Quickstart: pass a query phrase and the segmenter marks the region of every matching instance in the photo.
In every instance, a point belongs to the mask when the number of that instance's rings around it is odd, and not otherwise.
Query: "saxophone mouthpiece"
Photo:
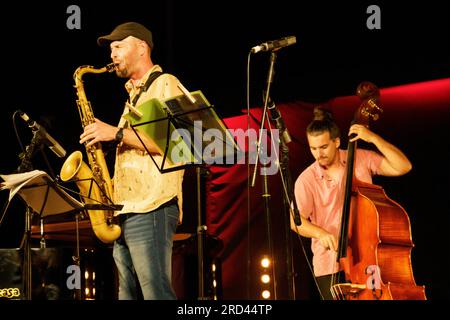
[[[109,72],[111,72],[117,69],[115,68],[120,64],[116,63],[111,63],[106,66],[106,67]]]

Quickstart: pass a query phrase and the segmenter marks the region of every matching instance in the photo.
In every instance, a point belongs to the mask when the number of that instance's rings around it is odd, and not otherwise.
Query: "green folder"
[[[193,164],[212,163],[216,162],[221,163],[229,151],[239,150],[234,139],[201,91],[195,91],[190,93],[195,100],[193,103],[186,95],[180,95],[161,100],[157,99],[152,99],[135,107],[143,116],[131,112],[124,116],[135,130],[143,132],[155,142],[164,158],[160,171],[168,169],[172,172],[173,167],[184,166]],[[209,136],[203,134],[208,131],[215,134],[216,143],[221,144],[223,148],[214,148],[213,152],[204,154],[204,150],[211,151],[211,141],[203,138]]]

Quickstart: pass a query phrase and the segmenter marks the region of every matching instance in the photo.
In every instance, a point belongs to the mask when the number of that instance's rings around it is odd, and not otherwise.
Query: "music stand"
[[[84,204],[74,198],[61,188],[46,172],[39,170],[28,171],[30,172],[6,175],[0,175],[5,180],[1,184],[0,190],[9,189],[10,191],[8,202],[17,194],[23,199],[27,206],[25,220],[25,230],[22,242],[24,249],[24,287],[26,299],[31,301],[31,287],[32,283],[31,278],[31,230],[32,214],[37,213],[41,219],[48,217],[62,214],[75,213],[87,210],[111,210],[111,205],[102,205]],[[79,263],[78,242],[77,245],[77,255],[76,263]],[[114,209],[120,209],[118,205]]]
[[[182,169],[193,165],[210,164],[233,164],[237,157],[243,156],[233,137],[215,111],[213,107],[207,100],[201,91],[194,91],[188,95],[184,94],[161,100],[157,99],[152,99],[136,107],[140,115],[133,112],[127,114],[123,117],[128,120],[132,128],[157,167],[161,173],[169,172]],[[143,132],[154,142],[162,156],[162,160],[159,164],[148,150],[137,131]]]
[[[236,143],[233,137],[201,91],[189,92],[185,90],[184,94],[161,100],[157,99],[152,99],[136,107],[136,109],[124,116],[149,155],[161,173],[171,172],[189,167],[195,166],[197,178],[197,229],[199,300],[204,300],[203,263],[203,248],[204,234],[207,228],[202,221],[200,182],[201,167],[205,165],[220,164],[234,164],[243,154]],[[162,158],[155,159],[149,151],[139,135],[138,131],[147,135],[157,147]]]

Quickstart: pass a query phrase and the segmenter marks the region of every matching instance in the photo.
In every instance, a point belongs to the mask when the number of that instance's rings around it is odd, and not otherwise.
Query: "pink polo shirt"
[[[314,224],[324,229],[333,234],[338,238],[339,235],[341,215],[343,204],[345,181],[344,176],[346,169],[347,150],[339,150],[341,163],[341,168],[339,181],[335,181],[327,176],[323,168],[319,165],[317,161],[312,164],[302,172],[296,181],[295,186],[295,195],[298,208],[303,217],[308,218]],[[372,183],[372,176],[379,174],[380,165],[383,158],[380,154],[370,150],[357,149],[355,164],[355,174],[357,179],[363,182]],[[328,250],[323,247],[318,240],[313,238],[311,247],[313,254],[313,263],[315,276],[320,276],[334,273],[339,270],[339,266],[336,262],[336,252],[332,250]]]

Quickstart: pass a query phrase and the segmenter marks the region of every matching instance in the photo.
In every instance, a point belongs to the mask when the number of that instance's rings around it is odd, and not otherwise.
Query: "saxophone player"
[[[113,244],[113,257],[118,270],[119,282],[118,298],[122,300],[134,300],[139,298],[139,288],[145,300],[160,299],[177,299],[171,284],[171,263],[173,239],[178,224],[182,219],[182,190],[183,170],[162,174],[152,160],[162,161],[162,156],[150,138],[141,133],[141,137],[152,157],[148,155],[142,144],[125,119],[121,117],[117,126],[108,124],[98,119],[86,126],[80,137],[80,144],[87,142],[87,146],[104,141],[116,141],[117,145],[113,180],[114,190],[114,203],[123,205],[122,211],[118,212],[122,234]],[[152,61],[153,40],[151,31],[141,24],[134,22],[119,24],[110,34],[98,38],[97,43],[101,46],[109,46],[117,77],[128,79],[125,86],[130,98],[125,104],[123,115],[127,114],[135,106],[154,98],[162,99],[182,94],[179,81],[175,76],[162,72],[162,68]]]

